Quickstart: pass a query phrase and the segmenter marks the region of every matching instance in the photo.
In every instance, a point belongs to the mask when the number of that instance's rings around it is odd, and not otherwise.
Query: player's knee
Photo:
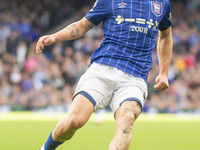
[[[140,114],[141,112],[141,106],[138,102],[134,101],[126,101],[128,102],[124,102],[118,111],[116,116],[119,116],[117,117],[122,116],[120,117],[124,116],[129,118],[129,117],[135,121]]]
[[[130,113],[132,112],[128,112],[124,114],[117,119],[117,125],[118,131],[122,132],[120,131],[122,130],[130,132],[132,131],[134,120],[135,122],[135,118],[134,114]]]
[[[118,119],[120,124],[121,122],[122,126],[123,124],[127,126],[132,126],[136,119],[139,115],[140,114],[140,110],[128,108],[122,108],[118,114]]]
[[[133,126],[133,122],[134,124],[135,119],[134,115],[131,113],[128,112],[118,118],[117,123],[117,135],[119,135],[121,137],[126,138],[127,141],[129,141],[131,137]]]
[[[125,126],[129,127],[132,126],[135,120],[135,116],[132,112],[128,112],[125,114],[124,115],[122,118],[122,122],[123,122]]]
[[[76,130],[82,127],[83,125],[83,124],[80,120],[78,116],[71,116],[70,118],[69,116],[68,125],[69,123],[69,128],[72,129]]]

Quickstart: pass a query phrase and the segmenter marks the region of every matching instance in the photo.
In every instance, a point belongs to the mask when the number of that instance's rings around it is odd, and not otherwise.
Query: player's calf
[[[76,131],[78,129],[82,127],[85,123],[85,121],[83,122],[79,117],[79,116],[73,114],[60,120],[55,129],[53,135],[53,139],[60,142],[63,142],[72,138],[72,137]]]
[[[78,129],[84,125],[84,123],[80,121],[78,116],[74,115],[70,115],[69,117],[65,117],[60,120],[57,125],[55,129],[50,135],[46,142],[40,150],[54,150],[61,144],[65,141],[71,139],[74,134],[76,131]]]

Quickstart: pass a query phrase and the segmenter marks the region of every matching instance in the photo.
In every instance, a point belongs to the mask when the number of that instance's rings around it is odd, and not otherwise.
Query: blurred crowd
[[[102,32],[101,25],[92,29],[83,37],[73,41],[56,43],[51,46],[46,47],[43,54],[36,55],[35,50],[36,42],[40,36],[55,30],[55,28],[72,17],[79,13],[77,20],[84,16],[86,12],[90,10],[90,4],[79,0],[75,0],[72,2],[68,0],[42,0],[38,1],[30,0],[13,0],[12,2],[5,0],[1,0],[0,3],[0,112],[19,111],[33,111],[64,112],[69,110],[75,88],[79,78],[84,73],[88,66],[92,52],[98,47],[102,40]],[[153,55],[154,63],[148,78],[149,94],[142,112],[155,113],[200,113],[200,0],[171,0],[173,29],[173,36],[174,44],[172,61],[169,72],[169,76],[170,88],[165,91],[161,92],[156,91],[153,87],[155,83],[155,79],[159,71],[157,56],[156,50]]]

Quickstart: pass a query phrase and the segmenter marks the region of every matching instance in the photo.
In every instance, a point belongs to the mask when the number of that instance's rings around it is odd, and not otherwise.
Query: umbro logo
[[[127,4],[128,3],[124,3],[122,2],[118,4],[119,8],[125,8]]]

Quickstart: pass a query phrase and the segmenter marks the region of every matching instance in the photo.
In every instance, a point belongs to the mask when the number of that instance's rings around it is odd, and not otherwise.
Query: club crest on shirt
[[[163,8],[163,4],[158,2],[152,1],[151,4],[151,11],[158,17],[162,15]]]
[[[119,8],[125,8],[127,4],[128,3],[124,3],[122,2],[118,4]]]

